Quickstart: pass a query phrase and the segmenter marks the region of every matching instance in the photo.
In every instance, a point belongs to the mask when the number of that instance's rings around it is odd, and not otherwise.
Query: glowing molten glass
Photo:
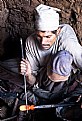
[[[36,106],[32,105],[31,106],[29,105],[25,106],[27,105],[21,105],[20,108],[21,111],[32,110],[36,109],[34,107]]]

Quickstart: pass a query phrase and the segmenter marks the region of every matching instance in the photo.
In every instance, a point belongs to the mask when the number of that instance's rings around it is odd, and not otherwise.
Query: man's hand
[[[20,66],[21,72],[20,72],[23,76],[25,73],[25,76],[31,75],[31,66],[29,62],[29,61],[26,60],[22,58],[22,60],[20,64]]]
[[[28,82],[30,85],[34,85],[35,81],[36,83],[36,78],[33,74],[32,76],[31,67],[31,66],[29,62],[30,61],[28,61],[24,59],[23,58],[20,64],[20,68],[21,70],[20,74],[24,75],[24,73],[26,77]]]

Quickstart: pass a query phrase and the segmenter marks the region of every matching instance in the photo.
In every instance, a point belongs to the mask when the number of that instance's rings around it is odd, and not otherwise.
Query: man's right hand
[[[30,61],[26,61],[28,60],[22,58],[22,60],[20,64],[20,71],[22,72],[20,72],[23,76],[25,73],[26,76],[31,75],[31,66],[29,62]]]

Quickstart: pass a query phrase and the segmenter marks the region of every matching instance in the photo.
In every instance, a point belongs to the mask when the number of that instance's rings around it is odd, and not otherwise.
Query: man
[[[73,29],[70,25],[66,24],[63,24],[59,25],[59,13],[57,12],[61,11],[59,9],[48,6],[41,4],[35,8],[35,33],[34,33],[27,38],[26,43],[26,59],[24,59],[22,60],[20,65],[21,69],[21,73],[22,75],[25,74],[28,82],[32,87],[37,81],[37,78],[41,71],[41,70],[46,68],[47,67],[47,63],[49,62],[51,57],[56,54],[60,51],[63,50],[67,50],[73,57],[75,66],[81,69],[82,69],[82,47],[78,42],[76,35]]]
[[[63,51],[60,51],[56,54],[52,56],[48,64],[47,63],[47,68],[41,70],[40,75],[39,74],[37,79],[38,83],[38,87],[40,88],[35,89],[34,92],[37,96],[37,93],[39,97],[40,96],[48,101],[55,103],[57,103],[61,101],[68,96],[68,93],[70,88],[69,84],[70,86],[70,83],[72,83],[70,79],[69,81],[69,78],[73,69],[73,65],[72,67],[73,62],[73,58],[71,54],[67,51],[65,50],[61,50]],[[40,95],[40,89],[43,89],[41,93]],[[78,85],[77,83],[74,88]]]
[[[73,70],[73,57],[68,51],[64,50],[60,51],[56,54],[51,57],[50,61],[47,66],[47,69],[45,69],[46,71],[42,70],[41,74],[39,78],[39,82],[42,82],[38,84],[40,88],[45,90],[44,92],[42,89],[41,95],[38,88],[38,91],[36,89],[34,93],[37,95],[38,92],[38,95],[42,96],[42,98],[46,100],[44,103],[45,104],[49,103],[50,104],[58,104],[59,101],[59,105],[61,105],[60,102],[62,102],[64,106],[65,102],[66,103],[70,104],[70,106],[65,107],[61,106],[60,106],[56,108],[56,112],[57,116],[63,119],[64,120],[75,120],[81,118],[82,120],[82,111],[80,105],[71,106],[71,102],[72,103],[75,103],[80,101],[81,99],[81,94],[79,92],[81,88],[81,84],[80,86],[79,83],[74,79],[76,78],[72,79],[70,78],[71,76],[71,74]],[[78,88],[78,92],[77,90]],[[47,72],[47,75],[46,73]],[[42,103],[42,100],[41,101]]]
[[[59,24],[59,13],[57,12],[61,11],[59,9],[48,6],[41,4],[35,8],[35,32],[29,36],[26,40],[26,59],[22,59],[20,66],[21,68],[21,72],[22,76],[24,73],[26,76],[27,82],[34,88],[32,88],[34,92],[38,97],[39,95],[41,100],[42,99],[40,104],[44,104],[57,103],[62,100],[63,96],[67,96],[67,93],[70,91],[67,84],[68,81],[56,82],[55,84],[56,78],[53,82],[52,76],[48,75],[51,80],[46,81],[47,66],[49,69],[48,65],[50,62],[51,58],[57,54],[61,51],[64,50],[68,52],[72,55],[73,59],[73,64],[76,68],[81,69],[82,69],[82,47],[78,42],[78,40],[75,33],[73,29],[70,25],[66,24]],[[76,85],[78,84],[74,83],[74,87],[71,86],[71,92]],[[37,104],[35,100],[35,97],[34,100],[35,104]],[[36,89],[36,87],[38,83],[38,87]],[[59,113],[60,108],[57,112]],[[30,95],[28,92],[27,95]],[[50,74],[49,72],[48,74]],[[62,89],[63,87],[63,91]],[[66,91],[67,89],[67,92]],[[33,97],[32,98],[33,100]]]

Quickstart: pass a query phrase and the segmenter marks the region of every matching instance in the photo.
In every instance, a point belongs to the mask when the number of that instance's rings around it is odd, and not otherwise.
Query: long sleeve
[[[79,43],[75,33],[73,29],[70,25],[66,25],[66,26],[63,31],[63,28],[61,33],[63,34],[61,34],[62,46],[65,50],[69,51],[73,56],[75,65],[82,70],[82,47]]]

